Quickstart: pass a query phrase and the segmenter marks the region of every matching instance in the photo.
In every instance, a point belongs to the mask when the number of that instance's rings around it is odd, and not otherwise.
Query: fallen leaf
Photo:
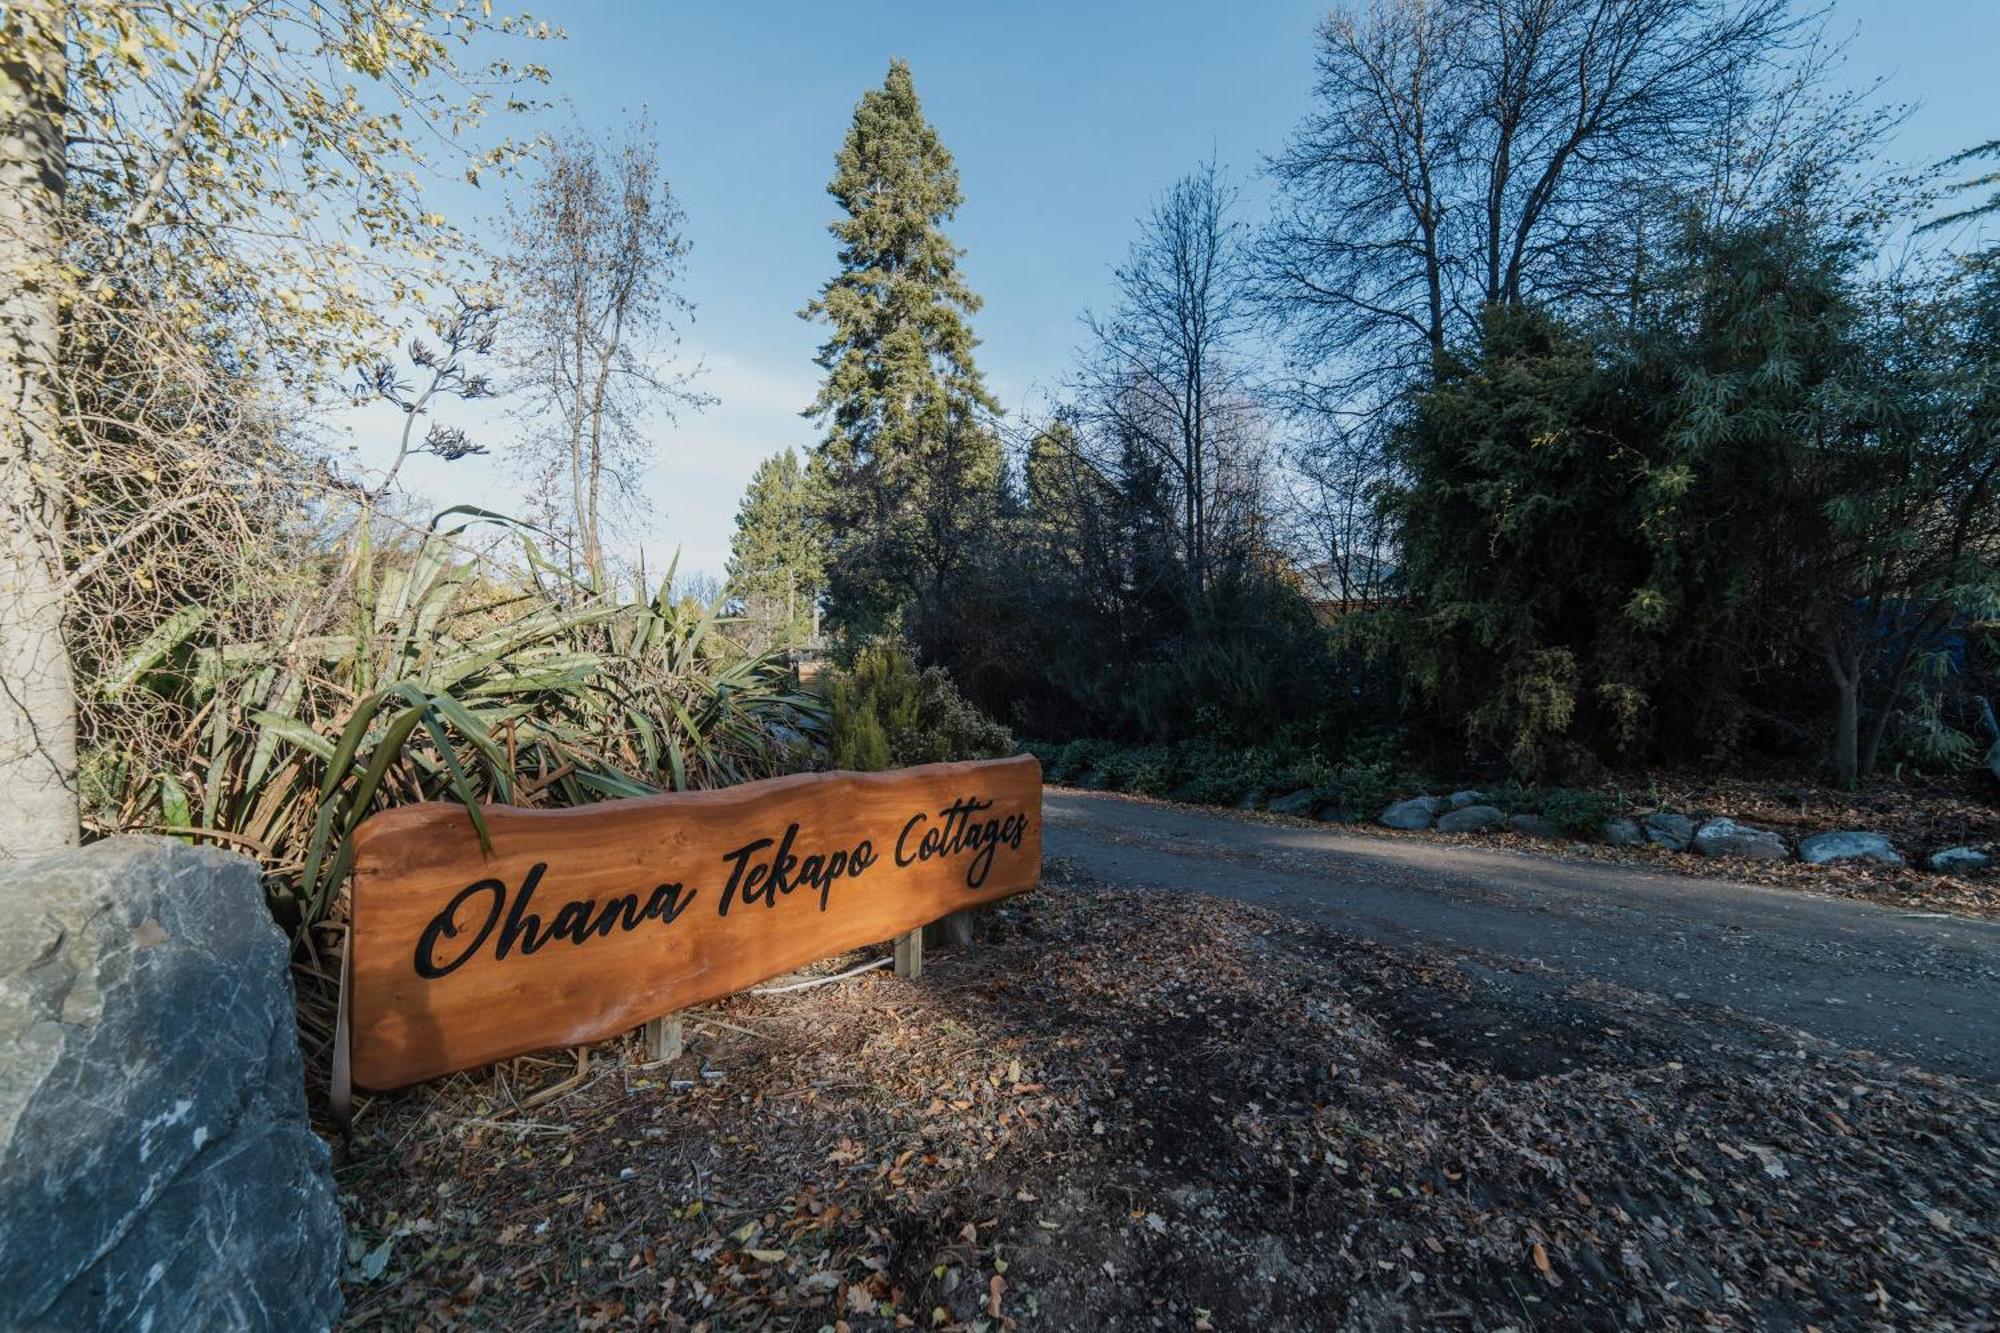
[[[360,1262],[360,1269],[363,1279],[371,1282],[380,1278],[386,1269],[394,1244],[394,1236],[383,1239],[379,1245],[365,1255]]]

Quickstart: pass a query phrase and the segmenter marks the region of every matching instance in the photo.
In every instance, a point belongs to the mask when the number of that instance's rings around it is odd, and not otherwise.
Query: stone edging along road
[[[1045,851],[1099,880],[1130,886],[1207,893],[1293,913],[1334,928],[1385,942],[1437,948],[1476,963],[1532,967],[1575,982],[1605,981],[1678,1004],[1746,1015],[1939,1072],[2000,1084],[2000,922],[1933,916],[1792,889],[1773,889],[1599,861],[1284,825],[1213,810],[1052,786],[1045,791]]]

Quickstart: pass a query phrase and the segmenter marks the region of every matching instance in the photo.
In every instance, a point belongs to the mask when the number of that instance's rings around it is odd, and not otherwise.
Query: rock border
[[[1654,846],[1673,854],[1695,855],[1713,860],[1788,861],[1817,865],[1853,863],[1900,869],[1912,862],[1885,834],[1867,830],[1826,830],[1803,837],[1795,847],[1776,831],[1745,824],[1726,816],[1693,817],[1681,812],[1662,809],[1604,820],[1595,838],[1573,837],[1536,810],[1508,810],[1491,803],[1486,793],[1468,790],[1442,797],[1423,792],[1388,804],[1375,818],[1377,825],[1401,832],[1437,832],[1462,836],[1501,830],[1545,840],[1563,840],[1628,848]],[[1994,864],[1992,855],[1969,846],[1956,846],[1932,852],[1920,862],[1933,873],[1961,874],[1986,870]]]

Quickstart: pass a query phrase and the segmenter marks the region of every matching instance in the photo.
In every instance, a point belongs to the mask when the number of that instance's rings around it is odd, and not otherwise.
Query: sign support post
[[[683,1051],[684,1031],[682,1018],[677,1013],[648,1021],[642,1030],[647,1057],[650,1062],[665,1062],[677,1059]]]
[[[894,970],[898,976],[914,981],[921,978],[923,966],[923,927],[919,927],[913,930],[897,936],[894,941]]]

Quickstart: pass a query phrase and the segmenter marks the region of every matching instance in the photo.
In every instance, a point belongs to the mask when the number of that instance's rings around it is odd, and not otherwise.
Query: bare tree
[[[1260,291],[1289,331],[1296,369],[1319,398],[1376,400],[1429,371],[1452,343],[1472,337],[1484,306],[1567,298],[1584,278],[1571,256],[1628,215],[1637,183],[1678,180],[1700,187],[1714,140],[1743,109],[1744,99],[1791,51],[1802,24],[1784,0],[1373,0],[1365,8],[1332,14],[1321,27],[1316,108],[1270,165],[1282,202],[1259,247]]]
[[[193,604],[214,587],[198,575],[237,565],[219,587],[261,599],[245,568],[297,567],[262,525],[273,503],[310,504],[298,423],[313,407],[309,390],[384,328],[411,290],[443,276],[454,232],[424,200],[417,177],[441,151],[469,175],[505,166],[512,149],[474,150],[465,140],[488,100],[542,74],[500,59],[482,71],[458,60],[461,40],[528,32],[531,26],[448,0],[362,0],[333,7],[293,0],[217,5],[202,0],[22,1],[0,7],[0,612],[0,856],[72,844],[98,812],[78,810],[79,751],[98,774],[148,772],[126,741],[140,725],[122,692],[214,610]],[[263,415],[263,395],[281,387],[293,394],[284,414]],[[450,127],[450,133],[411,135],[410,124]]]
[[[1379,442],[1371,438],[1373,423],[1349,423],[1330,418],[1320,423],[1322,433],[1297,440],[1287,452],[1291,483],[1280,492],[1287,547],[1306,558],[1315,598],[1342,608],[1366,605],[1387,594],[1396,559],[1390,528],[1379,501],[1381,487],[1386,479]]]
[[[1078,385],[1082,417],[1104,441],[1140,449],[1165,470],[1178,509],[1179,543],[1191,592],[1203,590],[1217,556],[1218,519],[1237,513],[1262,467],[1248,467],[1249,446],[1261,438],[1240,344],[1254,314],[1246,298],[1242,227],[1232,215],[1237,192],[1211,163],[1178,180],[1153,207],[1116,278],[1119,303],[1109,316],[1085,315],[1093,339]]]
[[[513,350],[533,423],[526,463],[530,473],[566,492],[566,515],[582,564],[597,587],[606,587],[605,514],[630,493],[650,446],[650,427],[684,407],[698,409],[711,400],[693,387],[700,368],[673,365],[679,322],[691,316],[693,306],[678,290],[689,245],[682,232],[684,216],[660,168],[658,143],[643,122],[621,145],[608,151],[578,132],[550,143],[527,202],[512,218],[512,252],[504,266],[516,307],[517,342]]]
[[[1662,218],[1692,201],[1719,208],[1744,188],[1726,174],[1764,163],[1752,141],[1811,131],[1808,95],[1823,64],[1811,21],[1794,15],[1785,0],[1372,0],[1332,13],[1320,27],[1315,108],[1269,165],[1279,202],[1255,249],[1255,296],[1285,348],[1288,370],[1275,396],[1295,425],[1291,454],[1294,536],[1322,562],[1340,600],[1370,599],[1393,562],[1394,537],[1374,513],[1374,500],[1395,477],[1382,448],[1387,404],[1437,375],[1454,349],[1475,345],[1484,310],[1533,302],[1568,304],[1636,294],[1649,251],[1664,242]]]
[[[1467,120],[1464,82],[1454,67],[1462,40],[1447,8],[1424,0],[1398,0],[1355,14],[1336,11],[1320,27],[1315,109],[1269,168],[1280,189],[1279,209],[1259,247],[1260,291],[1288,325],[1297,362],[1323,376],[1329,362],[1358,368],[1362,375],[1405,378],[1443,354],[1455,290],[1451,248],[1444,233],[1451,178]]]

